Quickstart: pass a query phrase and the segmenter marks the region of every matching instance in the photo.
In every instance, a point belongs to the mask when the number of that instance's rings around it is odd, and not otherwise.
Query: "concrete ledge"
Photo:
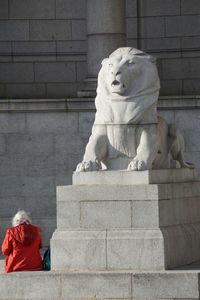
[[[108,271],[106,272],[51,272],[19,272],[7,274],[0,274],[0,300],[72,300],[79,299],[84,300],[105,299],[139,300],[148,299],[157,300],[166,299],[171,300],[180,299],[195,300],[199,299],[199,283],[200,267],[199,270],[183,271],[144,272],[123,271],[119,272]]]
[[[108,184],[109,185],[117,184],[115,185],[133,185],[163,183],[186,182],[197,181],[198,176],[196,169],[183,168],[179,169],[167,169],[157,170],[135,171],[109,171],[105,170],[105,171],[81,172],[73,172],[73,185],[88,185],[88,183],[93,184],[104,185]]]

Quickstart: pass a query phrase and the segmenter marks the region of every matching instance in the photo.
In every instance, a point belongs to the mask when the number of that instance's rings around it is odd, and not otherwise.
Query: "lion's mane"
[[[137,49],[126,47],[124,48],[120,48],[113,52],[108,58],[103,60],[101,69],[98,76],[98,81],[97,96],[95,100],[96,110],[95,124],[132,124],[153,123],[157,123],[157,114],[156,109],[160,86],[157,70],[155,63],[155,59],[149,55]],[[119,64],[126,73],[128,68],[130,68],[129,74],[130,78],[129,86],[127,88],[124,94],[112,94],[110,90],[110,84],[108,81],[109,67],[110,63],[114,64],[116,69]],[[131,62],[131,67],[128,66],[129,62]],[[151,111],[150,115],[147,111]],[[123,73],[122,78],[123,80]]]

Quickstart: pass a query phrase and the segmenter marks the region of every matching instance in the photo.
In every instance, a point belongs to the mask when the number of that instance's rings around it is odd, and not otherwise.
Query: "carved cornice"
[[[61,112],[66,111],[70,112],[75,111],[77,112],[82,111],[95,111],[94,98],[68,98],[64,99],[0,99],[0,113],[7,112]],[[160,96],[158,103],[158,110],[183,110],[200,109],[200,95],[193,95],[191,96]]]

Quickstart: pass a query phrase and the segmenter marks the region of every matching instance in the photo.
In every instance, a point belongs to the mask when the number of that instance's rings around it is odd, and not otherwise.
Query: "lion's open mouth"
[[[111,85],[113,86],[117,86],[120,85],[120,82],[116,80],[114,80]]]

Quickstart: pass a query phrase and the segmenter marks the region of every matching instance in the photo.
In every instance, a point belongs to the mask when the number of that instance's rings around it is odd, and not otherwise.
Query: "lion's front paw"
[[[146,167],[146,163],[142,160],[137,159],[133,159],[128,166],[127,170],[130,171],[142,171],[147,169]]]
[[[82,172],[93,171],[97,171],[101,168],[101,164],[97,161],[84,161],[80,163],[79,163],[76,168],[76,172]]]

